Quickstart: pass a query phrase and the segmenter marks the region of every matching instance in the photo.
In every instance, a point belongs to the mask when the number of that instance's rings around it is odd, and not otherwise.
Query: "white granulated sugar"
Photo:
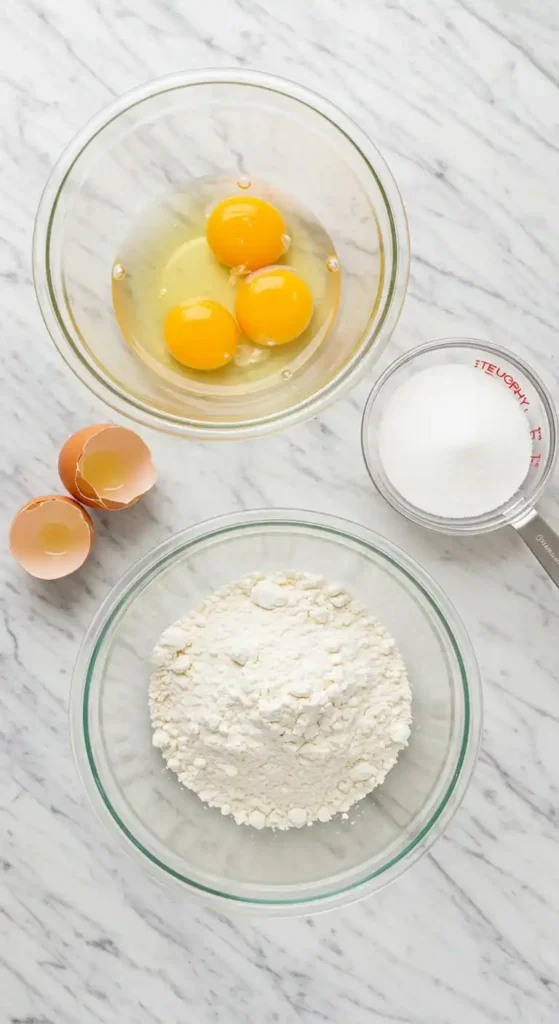
[[[473,367],[461,364],[444,364],[430,367],[407,379],[393,394],[381,419],[378,434],[379,454],[385,472],[393,486],[406,500],[425,512],[447,518],[466,518],[489,513],[511,499],[521,486],[530,468],[532,445],[528,418],[516,395],[497,377],[492,377]]]
[[[149,699],[154,744],[181,783],[198,794],[203,801],[242,824],[283,829],[327,820],[349,808],[383,781],[410,737],[411,693],[402,658],[391,635],[345,589],[309,573],[286,572],[267,577],[257,573],[213,593],[195,610],[164,631],[154,650]]]

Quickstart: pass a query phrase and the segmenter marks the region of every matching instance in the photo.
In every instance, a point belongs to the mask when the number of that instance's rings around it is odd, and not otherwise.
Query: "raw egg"
[[[239,338],[238,328],[233,317],[224,306],[208,298],[194,298],[172,309],[166,317],[164,325],[164,334],[167,347],[175,359],[187,367],[197,370],[214,370],[224,366],[232,359],[236,352]]]
[[[250,340],[259,345],[272,346],[280,345],[293,341],[302,334],[310,322],[313,312],[313,300],[311,292],[304,280],[290,267],[277,266],[270,267],[253,274],[242,282],[238,288],[236,300],[236,316],[240,329]]]
[[[233,268],[241,268],[248,272],[261,268],[277,261],[288,249],[290,240],[287,234],[284,219],[276,207],[264,200],[256,197],[240,196],[225,199],[214,206],[209,215],[206,228],[206,235],[209,246],[219,262]]]
[[[62,449],[59,458],[59,475],[65,487],[73,496],[88,506],[108,510],[118,510],[129,507],[141,498],[156,482],[156,473],[148,446],[135,432],[129,429],[109,424],[99,424],[84,428],[71,436]]]
[[[46,495],[31,500],[18,511],[11,524],[9,540],[11,553],[27,572],[38,579],[53,580],[66,576],[80,568],[88,557],[94,538],[93,524],[90,516],[78,503],[69,497],[58,495]]]

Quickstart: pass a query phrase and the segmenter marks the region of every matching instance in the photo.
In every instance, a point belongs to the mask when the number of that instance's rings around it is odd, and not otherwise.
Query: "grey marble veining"
[[[205,445],[149,434],[162,482],[147,500],[123,517],[98,517],[98,543],[84,572],[53,587],[28,578],[2,554],[0,726],[0,1024],[441,1024],[551,1024],[559,1020],[558,667],[558,594],[512,531],[463,541],[422,533],[390,512],[369,485],[359,451],[359,420],[369,381],[317,420],[285,434],[237,445]],[[217,513],[264,505],[322,508],[369,524],[404,546],[430,570],[452,598],[472,636],[485,678],[486,722],[481,758],[467,798],[445,836],[419,865],[381,895],[345,910],[308,919],[262,921],[216,914],[157,888],[110,842],[86,803],[71,759],[67,723],[68,683],[80,638],[100,600],[135,558],[181,527]],[[3,525],[27,497],[56,489],[55,452],[68,433],[107,414],[64,369],[43,328],[31,285],[30,252],[34,212],[50,168],[71,135],[113,97],[151,77],[202,65],[252,66],[292,77],[337,101],[368,130],[389,162],[403,191],[410,218],[413,254],[410,293],[387,357],[429,338],[454,334],[485,335],[532,359],[559,400],[559,203],[559,13],[553,0],[282,0],[211,0],[206,5],[167,0],[7,1],[0,12],[0,321],[3,368],[0,439]],[[542,502],[542,511],[559,527],[558,475]]]

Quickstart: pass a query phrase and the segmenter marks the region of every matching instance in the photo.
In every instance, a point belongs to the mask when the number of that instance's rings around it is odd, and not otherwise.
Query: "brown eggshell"
[[[153,486],[156,480],[156,473],[148,446],[135,432],[127,428],[109,424],[99,424],[81,429],[69,439],[61,450],[59,458],[59,474],[64,485],[73,496],[90,507],[113,511],[131,507]],[[127,468],[127,474],[117,493],[109,491],[97,492],[91,481],[87,481],[85,457],[106,451],[114,453]]]
[[[17,512],[10,526],[9,543],[11,554],[29,574],[39,579],[52,580],[64,577],[80,568],[88,557],[94,538],[94,530],[91,518],[85,509],[71,498],[61,495],[43,495],[28,502]],[[74,540],[69,551],[54,553],[46,551],[41,542],[41,529],[50,525],[65,526],[71,529]]]
[[[98,424],[83,428],[72,435],[66,442],[60,451],[58,464],[59,476],[64,486],[73,497],[89,507],[104,508],[103,504],[97,497],[93,489],[85,487],[85,493],[81,492],[77,484],[77,469],[86,442],[102,431],[112,426],[111,424]]]

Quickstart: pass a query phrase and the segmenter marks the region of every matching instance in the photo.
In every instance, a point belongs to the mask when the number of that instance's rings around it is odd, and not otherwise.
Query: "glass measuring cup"
[[[481,340],[465,338],[452,338],[433,341],[416,348],[391,364],[380,377],[370,393],[363,415],[361,437],[364,460],[372,482],[387,501],[400,513],[417,524],[439,532],[457,535],[485,533],[508,525],[516,529],[555,584],[559,587],[559,536],[539,515],[536,505],[552,471],[557,455],[558,422],[554,403],[546,387],[534,371],[521,359],[507,350]],[[391,396],[409,378],[429,366],[456,363],[478,368],[479,372],[494,377],[499,384],[512,392],[527,416],[533,444],[530,469],[520,489],[505,503],[489,513],[479,516],[453,519],[435,516],[411,504],[393,487],[384,470],[378,449],[378,427]]]

